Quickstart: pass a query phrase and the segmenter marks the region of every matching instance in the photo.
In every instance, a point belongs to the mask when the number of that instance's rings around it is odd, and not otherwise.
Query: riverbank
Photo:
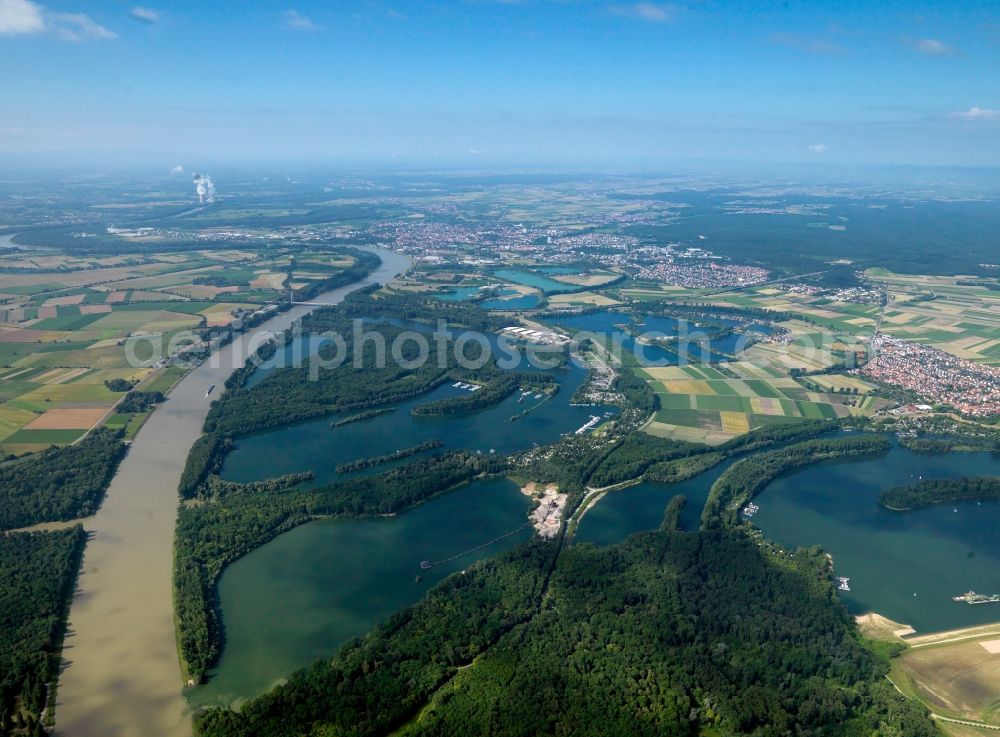
[[[56,713],[58,734],[79,737],[119,735],[155,735],[159,737],[189,737],[191,730],[187,706],[181,692],[182,681],[175,640],[171,581],[174,526],[178,502],[177,487],[189,449],[199,435],[213,398],[207,392],[213,385],[221,389],[229,375],[246,360],[258,334],[281,331],[316,307],[297,306],[234,340],[184,377],[139,431],[107,492],[105,503],[86,528],[94,534],[87,548],[70,616]],[[408,267],[410,259],[378,248],[383,264],[366,279],[321,295],[316,302],[337,303],[349,293],[374,283],[387,283]]]

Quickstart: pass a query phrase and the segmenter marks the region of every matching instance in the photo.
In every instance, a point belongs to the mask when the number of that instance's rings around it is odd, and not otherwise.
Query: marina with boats
[[[1000,603],[1000,594],[987,595],[979,594],[971,590],[962,595],[952,597],[953,601],[962,603],[963,602],[972,605],[991,603]]]

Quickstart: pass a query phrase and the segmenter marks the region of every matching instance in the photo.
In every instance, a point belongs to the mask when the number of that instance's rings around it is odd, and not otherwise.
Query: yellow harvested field
[[[262,272],[257,277],[250,281],[250,286],[255,289],[281,289],[287,274],[282,272]]]
[[[233,320],[232,311],[238,306],[231,304],[221,304],[202,310],[199,314],[205,316],[208,326],[221,326],[226,325]]]
[[[87,383],[102,384],[106,381],[110,381],[116,379],[123,379],[134,382],[141,381],[152,373],[155,370],[151,368],[122,368],[120,369],[103,369],[96,371],[87,378]]]
[[[663,382],[663,385],[669,393],[705,395],[714,395],[715,393],[711,388],[706,381],[694,380],[681,380],[679,381],[669,381]]]
[[[31,411],[4,405],[0,405],[0,438],[5,437],[15,432],[27,424],[35,419],[38,415]]]
[[[675,366],[668,366],[666,367],[645,367],[641,370],[652,378],[661,381],[681,381],[690,379],[690,375],[685,372],[682,368]]]
[[[69,369],[61,368],[53,369],[33,379],[34,383],[47,384],[60,384],[65,383],[83,374],[87,373],[89,369],[80,367]]]
[[[673,425],[668,423],[651,422],[643,429],[647,433],[657,437],[689,442],[702,443],[710,445],[720,445],[732,439],[734,435],[716,430]]]
[[[86,295],[82,293],[80,294],[72,295],[50,298],[43,303],[43,307],[49,307],[75,305],[80,304],[84,299]]]
[[[738,361],[725,364],[728,368],[744,379],[757,379],[770,380],[772,377],[760,368],[752,363],[747,361]]]
[[[90,305],[81,305],[79,309],[81,314],[85,315],[94,314],[103,314],[110,313],[112,309],[111,305],[105,304],[92,304]]]
[[[5,287],[45,285],[46,284],[60,284],[66,287],[77,287],[95,284],[101,284],[139,276],[145,273],[161,269],[163,265],[155,263],[141,265],[91,269],[81,269],[74,271],[40,271],[28,274],[0,274],[0,292]]]
[[[852,390],[856,388],[859,394],[869,393],[874,387],[870,384],[856,377],[840,374],[831,374],[827,375],[814,375],[808,377],[809,382],[816,384],[825,389],[836,391],[842,389]]]
[[[745,413],[724,411],[720,413],[723,431],[732,434],[741,434],[749,432],[750,427],[748,417]]]
[[[731,381],[729,384],[736,392],[738,396],[753,398],[760,396],[753,389],[742,381]]]
[[[778,416],[783,416],[785,412],[778,399],[761,397],[754,396],[750,398],[751,407],[754,414]]]
[[[56,408],[48,411],[41,415],[25,426],[25,429],[37,430],[46,429],[89,429],[98,423],[107,412],[107,408]]]
[[[219,294],[238,292],[239,288],[235,285],[222,287],[209,285],[199,285],[193,284],[174,287],[165,288],[161,291],[169,295],[179,295],[195,299],[213,299]]]

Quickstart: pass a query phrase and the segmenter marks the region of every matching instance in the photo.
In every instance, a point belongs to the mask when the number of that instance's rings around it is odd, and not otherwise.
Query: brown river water
[[[92,538],[87,545],[77,590],[71,606],[56,708],[56,735],[68,737],[191,737],[191,717],[182,692],[182,680],[175,638],[171,586],[174,529],[178,502],[177,486],[189,449],[199,434],[212,400],[217,397],[234,368],[242,365],[254,343],[248,334],[217,352],[214,356],[185,376],[140,430],[110,486],[102,508],[84,523]],[[316,301],[334,304],[350,292],[375,282],[386,283],[409,267],[409,258],[378,248],[383,264],[365,280],[321,295]],[[314,307],[298,306],[257,327],[252,334],[281,331]]]

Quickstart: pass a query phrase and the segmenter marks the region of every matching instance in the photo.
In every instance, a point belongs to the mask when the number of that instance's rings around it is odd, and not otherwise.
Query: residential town
[[[923,396],[931,403],[949,405],[959,412],[976,417],[986,417],[1000,414],[1000,369],[966,360],[943,351],[916,343],[880,334],[875,337],[872,345],[874,357],[864,366],[851,373],[909,389]]]

